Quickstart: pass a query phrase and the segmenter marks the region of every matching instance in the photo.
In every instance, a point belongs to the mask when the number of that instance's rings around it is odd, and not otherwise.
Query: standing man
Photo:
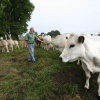
[[[30,33],[26,34],[25,39],[26,40],[29,51],[29,53],[30,53],[28,57],[28,61],[31,62],[29,61],[35,62],[34,51],[34,42],[36,38],[40,41],[42,42],[36,35],[33,27],[31,27],[29,32]]]

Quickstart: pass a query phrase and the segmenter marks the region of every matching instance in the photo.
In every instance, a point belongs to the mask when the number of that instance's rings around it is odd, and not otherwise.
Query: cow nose
[[[58,59],[62,61],[62,57],[58,57],[60,58]]]

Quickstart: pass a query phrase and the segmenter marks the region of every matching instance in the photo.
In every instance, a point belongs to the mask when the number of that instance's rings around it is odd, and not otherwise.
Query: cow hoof
[[[88,89],[84,87],[84,88],[87,93],[89,90],[90,89]]]

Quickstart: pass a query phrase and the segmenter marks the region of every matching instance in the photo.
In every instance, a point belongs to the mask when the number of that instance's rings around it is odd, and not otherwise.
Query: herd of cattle
[[[4,37],[0,37],[0,47],[2,50],[2,52],[6,52],[4,51],[9,52],[9,50],[13,51],[13,48],[15,44],[15,48],[19,48],[19,44],[17,40],[11,40],[13,39],[5,40],[2,38]]]
[[[86,78],[85,89],[88,90],[89,88],[89,81],[91,77],[91,72],[92,74],[95,73],[99,73],[97,80],[98,86],[98,96],[100,100],[100,35],[92,35],[87,33],[83,33],[79,34],[70,33],[70,34],[59,35],[55,37],[56,38],[50,40],[50,38],[45,38],[46,42],[43,42],[46,44],[46,48],[47,50],[52,47],[58,49],[60,52],[61,50],[61,56],[60,54],[59,59],[63,62],[70,62],[79,61],[77,62],[81,61],[82,67],[85,72]]]
[[[83,33],[79,34],[69,33],[70,34],[65,34],[59,35],[54,38],[50,38],[52,37],[48,35],[44,36],[38,36],[40,40],[45,41],[41,43],[40,41],[36,40],[37,45],[38,45],[47,50],[49,50],[51,48],[58,50],[61,52],[61,56],[60,54],[59,59],[63,62],[73,62],[78,60],[78,62],[81,61],[82,67],[85,72],[86,78],[86,82],[84,87],[87,89],[89,89],[89,81],[91,77],[91,73],[99,73],[99,75],[97,81],[99,87],[98,90],[98,97],[100,97],[100,36],[97,36],[91,35],[87,33]],[[10,45],[10,46],[13,51],[13,45],[17,45],[15,46],[19,48],[18,41],[8,40],[7,41],[2,39],[1,38],[0,44],[3,48],[2,51],[5,47],[8,53],[9,51],[8,45]]]

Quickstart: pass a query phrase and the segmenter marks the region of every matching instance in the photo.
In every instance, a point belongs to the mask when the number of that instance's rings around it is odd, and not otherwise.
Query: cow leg
[[[77,65],[79,65],[80,64],[80,60],[77,60]]]
[[[8,46],[6,46],[6,49],[8,53],[9,51]]]
[[[82,63],[82,67],[85,72],[86,78],[86,82],[84,87],[87,89],[89,89],[89,81],[91,77],[90,71],[88,70],[86,65],[83,61]]]
[[[98,96],[100,99],[100,72],[97,80],[99,87],[98,92]]]

